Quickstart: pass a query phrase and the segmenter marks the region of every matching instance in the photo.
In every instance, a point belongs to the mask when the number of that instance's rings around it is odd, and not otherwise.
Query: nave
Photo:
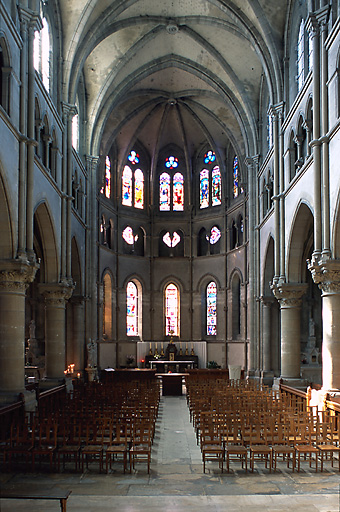
[[[161,396],[152,450],[151,471],[147,473],[146,465],[142,463],[136,465],[135,471],[124,475],[120,464],[114,464],[108,474],[98,472],[98,465],[91,465],[81,473],[76,473],[70,468],[61,473],[52,473],[45,471],[33,472],[2,472],[0,477],[2,489],[18,488],[21,492],[45,489],[50,492],[71,489],[72,493],[67,502],[67,512],[91,512],[116,510],[122,512],[152,512],[156,511],[175,512],[202,512],[208,510],[214,512],[231,511],[240,512],[245,510],[253,512],[258,511],[266,512],[278,510],[301,512],[334,512],[339,510],[339,474],[336,468],[327,467],[323,472],[316,473],[314,467],[310,470],[307,462],[303,463],[301,473],[288,471],[285,463],[279,464],[278,471],[269,473],[262,464],[256,465],[253,473],[242,470],[239,463],[231,464],[231,473],[221,472],[215,462],[209,463],[203,475],[201,452],[197,444],[194,428],[190,420],[185,396]],[[18,511],[33,512],[53,512],[59,510],[58,502],[1,500],[1,512]]]

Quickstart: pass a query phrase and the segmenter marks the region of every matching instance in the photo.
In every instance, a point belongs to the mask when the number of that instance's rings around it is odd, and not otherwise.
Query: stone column
[[[1,392],[0,397],[0,402],[12,402],[18,400],[18,394],[25,392],[25,295],[27,287],[33,280],[38,267],[13,260],[1,265],[0,276],[0,388]]]
[[[271,307],[274,299],[271,297],[267,297],[261,296],[262,310],[262,368],[263,372],[269,372],[272,370],[271,357]]]
[[[314,282],[317,283],[322,291],[322,314],[323,320],[322,324],[323,328],[322,355],[322,385],[323,389],[329,391],[340,390],[340,260],[328,260],[320,265],[316,264],[309,264],[309,270],[311,271]]]
[[[73,350],[72,359],[71,363],[75,364],[75,371],[83,372],[85,365],[85,332],[84,301],[84,297],[72,297],[73,319]]]
[[[47,379],[59,380],[64,378],[64,373],[66,361],[65,358],[65,349],[66,301],[70,298],[73,291],[73,287],[57,284],[40,285],[40,290],[45,300],[45,343],[46,365],[46,375]]]
[[[300,379],[301,352],[300,347],[301,315],[301,307],[302,297],[307,289],[307,284],[295,283],[281,283],[283,284],[272,285],[271,288],[280,305],[281,315],[281,378],[287,380]]]
[[[318,261],[321,255],[322,241],[322,223],[321,200],[321,142],[319,141],[320,133],[320,52],[319,29],[318,22],[314,14],[310,14],[306,23],[306,27],[312,38],[313,50],[313,139],[310,143],[313,153],[314,181],[314,242],[313,261]]]

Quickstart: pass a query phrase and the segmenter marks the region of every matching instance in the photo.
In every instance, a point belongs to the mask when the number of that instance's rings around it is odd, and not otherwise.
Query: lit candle
[[[77,378],[80,379],[81,374],[79,373],[77,373]]]

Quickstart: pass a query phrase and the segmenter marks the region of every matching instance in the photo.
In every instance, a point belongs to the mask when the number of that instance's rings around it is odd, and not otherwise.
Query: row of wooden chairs
[[[56,411],[49,409],[46,417],[43,410],[37,411],[33,422],[25,421],[12,425],[8,438],[2,447],[4,463],[10,468],[14,459],[22,460],[34,470],[37,463],[47,459],[51,470],[58,470],[68,462],[73,462],[76,470],[84,471],[90,462],[98,462],[100,472],[106,468],[107,473],[114,461],[121,460],[123,464],[124,474],[130,461],[130,473],[138,461],[145,461],[150,472],[151,448],[158,411],[160,393],[159,384],[156,380],[142,385],[138,381],[134,388],[130,382],[123,386],[116,403],[107,401],[107,397],[117,396],[110,386],[91,386],[91,390],[84,388],[83,392],[78,391],[71,397],[64,397],[63,406]]]
[[[322,472],[325,460],[330,460],[333,468],[336,455],[340,471],[339,423],[337,417],[307,407],[298,401],[294,403],[288,398],[280,393],[267,389],[261,389],[256,385],[223,381],[212,381],[203,383],[198,380],[188,379],[187,397],[190,415],[202,453],[203,469],[205,473],[207,460],[216,460],[222,472],[225,460],[229,472],[231,459],[238,460],[247,471],[248,461],[252,472],[257,461],[264,462],[269,471],[277,469],[277,461],[279,457],[287,461],[287,467],[300,472],[301,461],[308,458],[310,467],[314,460],[316,472],[320,459]]]

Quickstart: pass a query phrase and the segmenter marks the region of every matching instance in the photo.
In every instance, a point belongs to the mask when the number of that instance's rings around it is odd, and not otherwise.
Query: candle
[[[77,378],[80,379],[81,374],[79,373],[77,373]]]

